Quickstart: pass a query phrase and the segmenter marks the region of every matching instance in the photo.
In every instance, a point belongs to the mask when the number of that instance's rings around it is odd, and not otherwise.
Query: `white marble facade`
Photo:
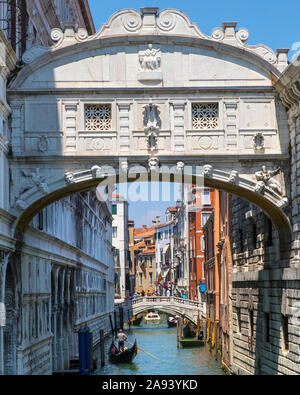
[[[26,224],[35,217],[36,212],[54,202],[54,198],[93,187],[103,178],[105,165],[118,167],[120,158],[123,158],[123,173],[143,165],[153,173],[158,172],[162,164],[172,163],[181,172],[187,166],[203,165],[203,173],[208,187],[218,187],[248,199],[266,211],[277,226],[281,240],[282,254],[288,245],[284,244],[293,231],[293,250],[299,249],[297,222],[290,226],[290,132],[284,99],[280,99],[274,85],[288,65],[286,50],[278,50],[278,54],[261,44],[252,46],[246,44],[249,34],[246,29],[237,29],[236,23],[223,23],[222,27],[214,30],[211,35],[205,35],[181,11],[170,9],[159,12],[157,8],[144,8],[141,13],[128,9],[116,12],[98,32],[90,37],[85,29],[78,29],[66,24],[63,29],[54,29],[51,35],[54,43],[51,47],[30,47],[23,56],[25,66],[12,78],[7,88],[9,106],[4,102],[0,109],[5,121],[12,110],[9,134],[11,136],[11,160],[7,160],[8,147],[3,136],[1,184],[5,186],[1,193],[1,253],[2,301],[6,295],[8,303],[7,316],[12,330],[5,334],[9,347],[5,364],[11,373],[49,372],[62,367],[73,354],[74,338],[69,330],[66,339],[62,328],[76,326],[81,318],[94,325],[97,333],[101,315],[105,310],[105,301],[113,300],[113,262],[102,262],[105,249],[99,248],[95,257],[90,239],[75,232],[64,233],[62,226],[67,226],[67,222],[55,221],[50,213],[47,220],[53,228],[48,228],[49,235],[32,226],[26,233]],[[74,219],[74,203],[71,197],[58,209],[68,217],[71,224]],[[102,231],[99,214],[99,230],[89,219],[81,218],[93,238]],[[238,274],[236,281],[259,278],[259,275]],[[68,301],[77,293],[76,313]],[[288,363],[294,363],[291,356],[285,355],[283,374]],[[282,273],[290,279],[299,281],[292,272]],[[274,176],[276,182],[270,183],[270,174],[281,167]],[[52,237],[59,228],[62,240]],[[61,351],[69,345],[66,361]],[[292,168],[292,180],[297,171],[297,164]],[[106,238],[107,258],[109,258],[109,242]],[[32,313],[22,314],[24,305]],[[12,263],[5,272],[8,256]],[[279,193],[272,185],[282,185]],[[292,280],[288,296],[294,292]],[[0,333],[0,342],[3,344],[3,328]],[[99,321],[94,315],[95,308],[99,314]],[[0,367],[3,371],[3,356],[0,359]],[[4,295],[4,278],[8,284]],[[112,311],[107,301],[106,312]],[[88,316],[83,317],[88,304]],[[13,56],[9,69],[13,70]],[[294,214],[298,209],[294,204]]]

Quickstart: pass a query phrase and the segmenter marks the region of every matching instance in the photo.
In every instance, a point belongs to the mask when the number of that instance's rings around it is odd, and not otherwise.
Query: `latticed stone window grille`
[[[193,103],[192,106],[192,121],[193,129],[217,129],[219,122],[219,118],[218,103]]]
[[[88,131],[99,131],[103,130],[103,131],[111,129],[112,120],[111,113],[111,105],[107,104],[95,104],[91,105],[85,105],[85,129]]]

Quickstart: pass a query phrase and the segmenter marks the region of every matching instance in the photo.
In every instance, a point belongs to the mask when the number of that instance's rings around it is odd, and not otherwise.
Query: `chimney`
[[[156,223],[157,225],[160,224],[160,216],[156,216]]]

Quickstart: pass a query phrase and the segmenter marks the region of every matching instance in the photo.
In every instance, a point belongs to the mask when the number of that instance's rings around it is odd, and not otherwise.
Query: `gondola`
[[[121,353],[119,353],[117,348],[113,341],[109,349],[109,359],[111,363],[128,363],[132,361],[135,357],[137,353],[137,348],[136,339],[133,345],[130,349],[125,350]],[[115,350],[115,352],[112,351]]]
[[[139,317],[131,320],[131,324],[134,326],[139,326],[142,320],[143,316],[142,315]]]
[[[168,327],[176,327],[177,325],[177,321],[178,323],[179,316],[176,315],[175,317],[169,317],[167,321]]]

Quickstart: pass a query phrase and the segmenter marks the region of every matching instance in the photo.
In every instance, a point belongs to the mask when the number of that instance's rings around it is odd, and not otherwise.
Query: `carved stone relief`
[[[282,188],[279,182],[272,177],[282,172],[280,167],[274,170],[267,170],[266,166],[264,164],[261,169],[261,171],[256,172],[255,175],[256,178],[259,183],[259,190],[262,191],[262,186],[267,187],[268,187],[274,191],[282,195]]]

